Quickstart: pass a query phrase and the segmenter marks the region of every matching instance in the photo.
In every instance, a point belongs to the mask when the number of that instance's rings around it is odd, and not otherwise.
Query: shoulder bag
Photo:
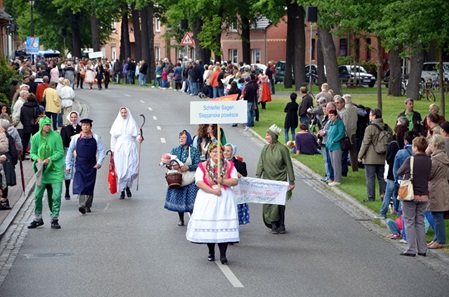
[[[345,133],[345,135],[340,141],[341,149],[342,151],[351,149],[351,142],[348,136]]]
[[[413,179],[414,156],[410,156],[410,179],[406,180],[406,179],[401,180],[398,192],[397,199],[403,201],[413,201],[414,199],[414,193],[412,181]]]
[[[189,170],[185,172],[182,172],[182,182],[181,187],[183,187],[189,185],[195,181],[195,171],[191,171]],[[190,146],[189,149],[189,154],[187,159],[184,165],[188,166],[192,165],[192,161],[190,153]]]

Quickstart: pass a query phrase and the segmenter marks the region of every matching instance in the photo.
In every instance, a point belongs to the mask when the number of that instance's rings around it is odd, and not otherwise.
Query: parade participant
[[[78,210],[83,214],[87,212],[91,212],[94,190],[96,179],[97,170],[101,168],[102,163],[105,157],[105,151],[100,137],[92,132],[92,120],[87,118],[81,120],[81,133],[73,136],[67,152],[65,166],[67,174],[71,172],[71,167],[73,155],[73,151],[76,150],[76,159],[74,179],[73,189],[73,193],[79,195],[79,206]],[[96,157],[98,151],[98,161]]]
[[[52,219],[51,226],[52,229],[60,229],[59,220],[59,216],[61,201],[62,183],[64,176],[63,172],[64,156],[63,143],[60,135],[51,129],[51,120],[47,117],[42,117],[39,122],[39,132],[34,135],[31,139],[31,150],[30,155],[33,161],[33,168],[36,175],[35,198],[35,218],[28,226],[29,229],[33,229],[44,224],[42,217],[42,202],[43,194],[48,185],[51,185],[51,194],[48,201]]]
[[[238,185],[238,174],[232,162],[224,161],[222,153],[219,162],[218,151],[218,144],[214,143],[209,146],[209,159],[199,164],[195,176],[196,185],[199,189],[195,202],[194,211],[188,224],[186,238],[193,243],[206,243],[209,250],[208,261],[215,261],[215,245],[217,242],[220,252],[220,260],[223,265],[228,262],[226,254],[228,243],[232,243],[239,242],[239,226],[235,195],[231,187]]]
[[[142,142],[143,138],[141,137],[137,123],[130,111],[127,107],[121,107],[117,116],[110,130],[111,138],[111,151],[113,152],[117,181],[118,192],[121,192],[120,200],[125,198],[125,189],[128,198],[132,198],[131,188],[133,181],[137,178],[138,172],[138,151],[136,141]]]
[[[241,157],[237,158],[236,156],[237,148],[235,145],[229,143],[224,146],[223,154],[226,161],[230,161],[233,163],[237,171],[239,179],[242,176],[247,177],[247,171],[246,164]],[[250,223],[250,218],[249,207],[247,203],[237,205],[238,210],[239,224],[241,225]]]
[[[71,141],[72,137],[73,136],[81,132],[81,127],[79,121],[79,115],[77,111],[71,111],[67,117],[69,124],[61,129],[60,134],[62,138],[64,149],[65,156],[66,155]],[[64,176],[65,182],[65,199],[70,200],[69,188],[72,179],[73,179],[75,171],[75,158],[72,158],[71,169],[70,173],[66,172]]]
[[[198,191],[198,187],[193,182],[178,189],[174,189],[168,188],[166,194],[165,209],[178,212],[179,218],[178,226],[184,226],[184,213],[188,212],[192,213],[196,195]],[[173,169],[177,170],[181,172],[194,171],[196,170],[200,161],[200,157],[199,152],[196,148],[192,146],[193,142],[190,134],[185,129],[179,133],[179,141],[180,145],[172,149],[170,153],[172,155],[176,155],[178,160],[180,160],[184,165],[180,167],[175,165]]]
[[[63,121],[64,126],[69,124],[71,122],[67,119],[69,119],[69,115],[72,110],[73,103],[75,99],[75,93],[73,89],[70,85],[70,81],[68,79],[64,79],[63,82],[63,86],[60,91],[60,96],[64,122]]]
[[[266,139],[268,143],[262,150],[257,167],[256,176],[260,178],[278,181],[285,181],[289,180],[289,190],[287,196],[291,195],[291,191],[295,188],[295,178],[289,150],[286,146],[278,142],[278,139],[281,129],[274,124],[266,131]],[[263,204],[263,218],[266,225],[272,229],[271,234],[283,234],[286,232],[285,225],[285,205]]]

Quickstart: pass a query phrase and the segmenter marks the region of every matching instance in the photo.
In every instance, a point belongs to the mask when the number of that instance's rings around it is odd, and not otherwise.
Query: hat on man
[[[80,122],[83,123],[88,123],[92,124],[93,120],[92,120],[88,118],[83,118],[85,119],[81,119]]]

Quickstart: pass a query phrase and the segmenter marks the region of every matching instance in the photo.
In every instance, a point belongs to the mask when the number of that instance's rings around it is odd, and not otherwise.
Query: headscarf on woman
[[[110,132],[111,136],[115,136],[126,135],[135,136],[139,135],[139,128],[129,109],[128,108],[123,106],[119,110],[118,114],[110,130]],[[125,108],[127,111],[127,115],[126,119],[123,119],[121,115],[121,110]]]
[[[192,146],[193,142],[193,140],[190,133],[186,130],[182,130],[179,135],[181,135],[185,133],[187,137],[186,144],[183,146]]]
[[[76,129],[76,126],[79,125],[80,125],[80,117],[78,112],[73,110],[67,115],[66,119],[67,119],[70,126],[71,124],[73,128]],[[72,123],[71,118],[71,116],[74,112],[77,116],[77,121],[74,123]]]

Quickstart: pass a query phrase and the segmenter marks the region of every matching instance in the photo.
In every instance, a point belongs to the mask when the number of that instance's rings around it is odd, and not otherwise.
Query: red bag
[[[111,194],[113,194],[117,193],[117,182],[116,177],[115,166],[113,157],[113,153],[111,151],[109,168],[108,177],[109,189]]]

